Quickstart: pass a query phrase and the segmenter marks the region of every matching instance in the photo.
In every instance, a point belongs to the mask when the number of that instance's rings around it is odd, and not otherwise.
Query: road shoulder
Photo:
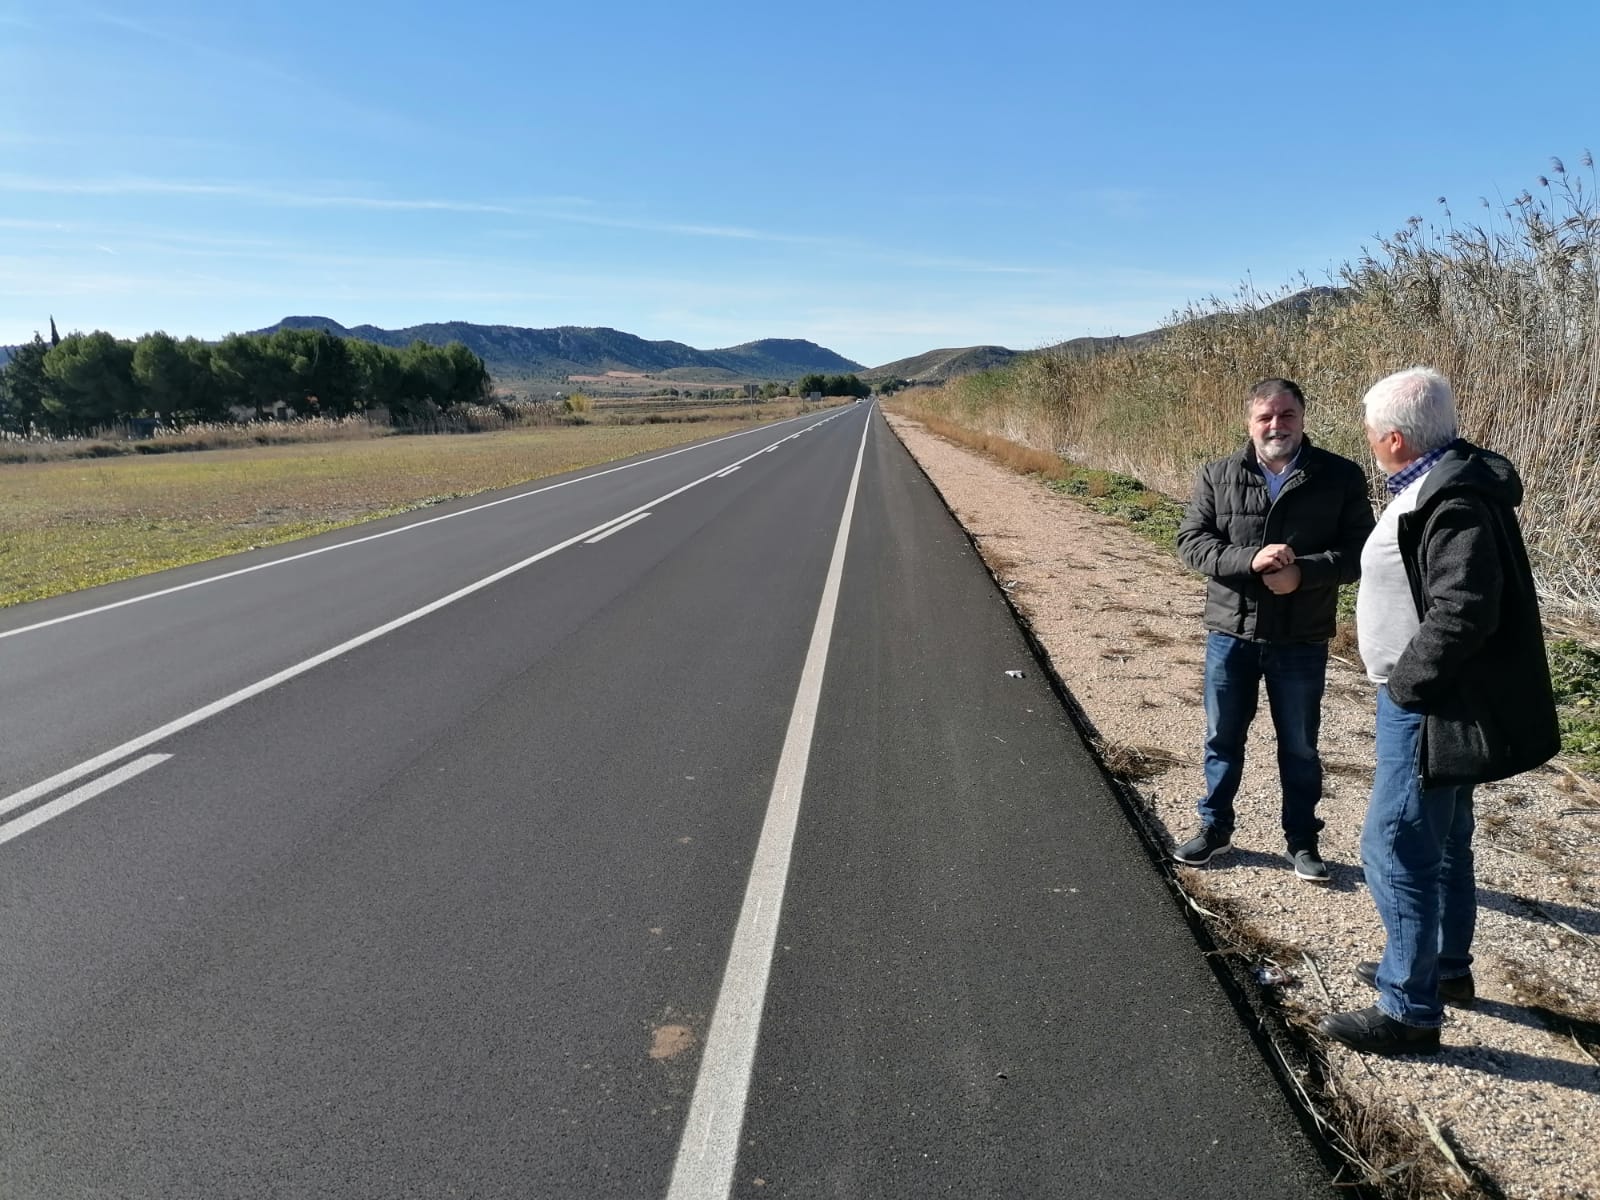
[[[1371,1168],[1395,1171],[1391,1188],[1432,1179],[1463,1194],[1496,1188],[1511,1196],[1581,1197],[1600,1193],[1600,1147],[1591,1134],[1600,1118],[1600,1068],[1593,1056],[1600,1001],[1600,889],[1591,866],[1600,852],[1600,821],[1589,813],[1593,798],[1561,788],[1568,775],[1550,769],[1479,789],[1477,974],[1482,1002],[1474,1012],[1450,1011],[1441,1055],[1432,1061],[1367,1059],[1330,1047],[1318,1102],[1353,1125],[1376,1124],[1392,1133],[1358,1142]],[[1200,792],[1202,587],[1171,553],[1140,540],[1122,524],[891,413],[889,422],[966,528],[1097,736],[1167,847],[1191,833]],[[1220,940],[1253,946],[1253,964],[1282,981],[1267,986],[1267,997],[1289,1025],[1370,1002],[1351,969],[1381,951],[1382,931],[1357,867],[1357,842],[1372,772],[1372,688],[1355,662],[1335,661],[1330,672],[1322,735],[1327,774],[1323,847],[1334,877],[1321,889],[1297,881],[1283,858],[1270,721],[1258,719],[1241,796],[1235,854],[1204,870],[1179,869],[1176,879],[1196,903],[1229,916]],[[1460,1169],[1432,1147],[1450,1146]]]

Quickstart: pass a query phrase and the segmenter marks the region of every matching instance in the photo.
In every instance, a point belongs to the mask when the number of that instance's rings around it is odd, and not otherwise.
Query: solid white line
[[[718,474],[718,478],[725,478],[741,468],[738,466],[734,466],[726,469]]]
[[[113,772],[45,804],[21,817],[0,825],[0,844],[4,844],[53,818],[171,758],[171,754],[151,754],[124,765]]]
[[[423,606],[243,688],[0,800],[0,816],[148,747],[368,643],[424,617],[601,532],[619,522],[648,511],[685,492],[716,477],[714,471],[638,507],[607,520]],[[739,460],[741,465],[766,451],[762,449]]]
[[[622,521],[613,524],[603,532],[593,537],[586,539],[585,544],[593,545],[628,527],[633,525],[651,515],[649,512],[644,512]]]
[[[589,474],[379,532],[241,568],[5,631],[0,631],[0,640],[206,585],[423,528],[432,524],[479,512],[614,473],[657,462],[678,455],[803,419],[802,416],[683,447],[646,459],[600,470]]]
[[[864,429],[810,643],[729,958],[722,981],[668,1193],[668,1200],[726,1200],[732,1185],[760,1025],[839,592],[866,441],[871,425],[869,418]]]

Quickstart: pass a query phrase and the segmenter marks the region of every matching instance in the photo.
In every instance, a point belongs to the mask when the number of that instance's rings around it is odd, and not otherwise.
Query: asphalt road
[[[0,1197],[29,1198],[954,1196],[1291,1197],[1332,1194],[1326,1175],[964,536],[871,406],[865,404],[388,522],[0,612]]]

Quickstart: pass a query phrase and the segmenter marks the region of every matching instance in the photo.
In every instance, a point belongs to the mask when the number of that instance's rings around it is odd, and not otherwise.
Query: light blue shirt
[[[1274,502],[1285,484],[1297,467],[1299,456],[1298,451],[1296,455],[1282,472],[1276,474],[1262,463],[1258,462],[1266,483],[1269,495],[1269,502]]]

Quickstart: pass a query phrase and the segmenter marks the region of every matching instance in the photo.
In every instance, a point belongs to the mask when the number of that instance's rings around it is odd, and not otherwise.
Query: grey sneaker
[[[1172,856],[1178,862],[1193,866],[1204,865],[1216,855],[1231,849],[1231,834],[1217,832],[1214,827],[1206,826],[1195,836],[1175,849]]]
[[[1309,882],[1324,883],[1329,882],[1329,872],[1315,847],[1295,851],[1288,855],[1298,878]]]

